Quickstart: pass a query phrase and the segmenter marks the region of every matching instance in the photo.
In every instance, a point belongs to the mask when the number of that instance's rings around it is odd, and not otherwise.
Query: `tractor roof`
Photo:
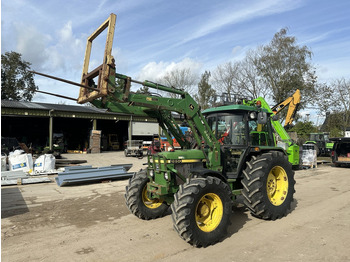
[[[205,114],[221,112],[234,111],[259,111],[261,110],[267,113],[269,113],[266,109],[262,108],[263,109],[258,109],[258,108],[254,106],[250,106],[239,104],[234,104],[230,105],[227,105],[223,106],[215,107],[208,109],[205,110],[201,113]]]

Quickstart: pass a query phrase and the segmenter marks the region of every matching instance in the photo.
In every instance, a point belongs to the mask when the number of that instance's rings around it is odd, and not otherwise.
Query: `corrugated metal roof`
[[[28,109],[49,110],[53,109],[55,110],[71,112],[93,113],[108,113],[106,109],[99,109],[95,107],[92,107],[80,105],[69,105],[59,104],[39,103],[35,102],[17,101],[1,100],[1,107],[4,108],[15,108]]]

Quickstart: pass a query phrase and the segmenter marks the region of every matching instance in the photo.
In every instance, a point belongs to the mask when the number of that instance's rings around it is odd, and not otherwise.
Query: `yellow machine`
[[[116,134],[109,134],[108,137],[108,146],[110,150],[119,150],[120,148],[120,144],[118,139],[118,135]]]
[[[293,122],[300,103],[301,96],[300,95],[300,91],[298,88],[295,93],[282,102],[276,105],[271,108],[273,112],[275,115],[277,114],[286,107],[288,106],[287,116],[286,117],[284,127],[286,129],[290,128],[292,123]]]

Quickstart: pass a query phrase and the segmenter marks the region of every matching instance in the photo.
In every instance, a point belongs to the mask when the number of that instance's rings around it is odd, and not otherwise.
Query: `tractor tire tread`
[[[168,208],[168,206],[164,203],[158,208],[154,210],[149,209],[144,205],[141,197],[143,188],[143,184],[147,183],[148,179],[146,174],[146,170],[140,170],[139,172],[134,174],[129,180],[128,184],[126,187],[126,192],[124,196],[125,197],[126,205],[132,214],[141,219],[146,220],[155,219],[164,216]]]
[[[183,239],[187,242],[198,247],[204,246],[203,247],[214,244],[222,239],[226,235],[227,225],[224,225],[220,236],[213,239],[208,238],[208,239],[198,237],[196,231],[200,230],[196,224],[191,223],[191,216],[194,216],[193,206],[195,206],[195,199],[198,199],[199,195],[207,187],[215,184],[215,187],[222,192],[224,192],[226,202],[223,203],[226,217],[232,212],[232,203],[231,199],[232,195],[228,185],[216,177],[207,176],[206,178],[200,177],[190,179],[185,184],[181,185],[178,191],[174,196],[174,201],[171,205],[173,225],[174,229],[179,235]],[[228,224],[230,224],[230,219],[223,217],[223,221]],[[230,213],[226,211],[230,209]]]
[[[294,173],[286,155],[279,151],[272,151],[267,153],[263,153],[253,158],[247,163],[246,168],[243,172],[242,180],[241,182],[243,186],[242,193],[244,203],[254,216],[264,219],[273,220],[286,216],[291,206],[291,202],[293,201],[293,195],[295,191],[294,187],[295,183],[294,177]],[[274,166],[278,165],[283,167],[287,174],[289,185],[288,194],[285,201],[279,206],[275,206],[267,199],[266,185],[266,181],[269,170]]]

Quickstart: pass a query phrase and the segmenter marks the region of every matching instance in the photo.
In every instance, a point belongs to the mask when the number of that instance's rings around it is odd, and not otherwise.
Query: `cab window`
[[[249,128],[249,132],[250,142],[252,146],[273,146],[274,143],[269,131],[269,127],[268,124],[258,124],[256,120],[250,120],[248,123]]]

